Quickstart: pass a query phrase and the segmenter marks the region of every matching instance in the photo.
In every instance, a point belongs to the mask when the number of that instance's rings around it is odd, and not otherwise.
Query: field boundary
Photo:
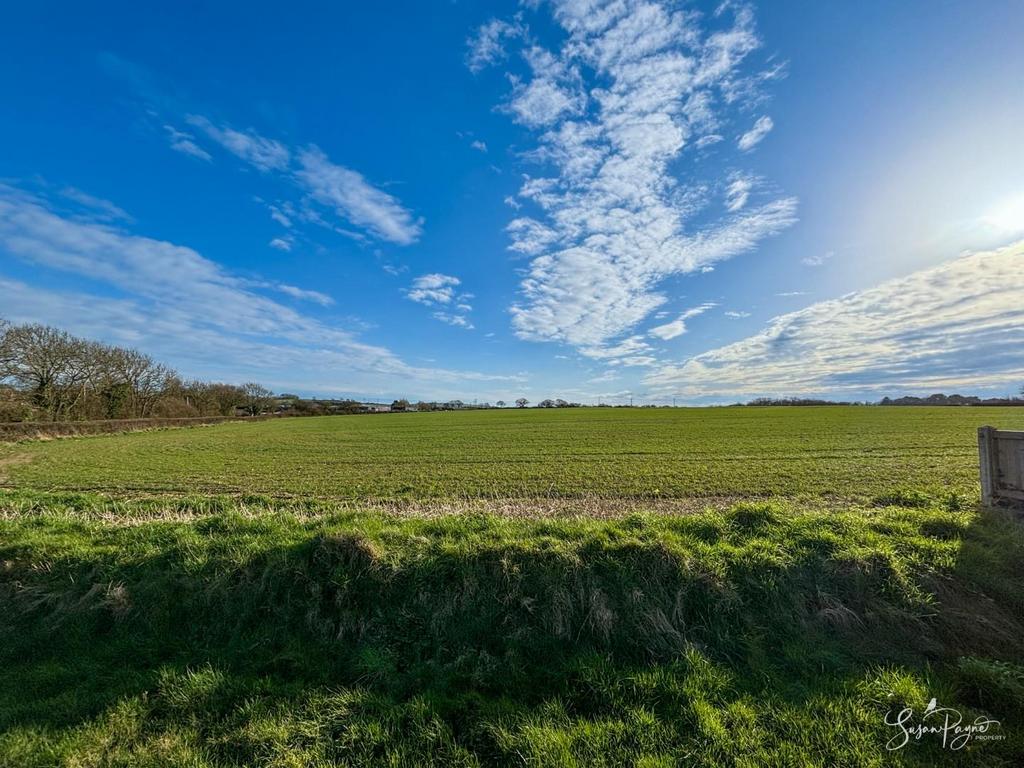
[[[16,442],[28,440],[130,432],[146,430],[210,425],[228,422],[243,421],[258,421],[280,418],[276,413],[257,416],[198,417],[161,418],[52,422],[0,422],[0,442]]]
[[[44,491],[26,491],[0,486],[0,520],[20,519],[45,509],[59,508],[91,520],[122,525],[142,524],[153,521],[190,522],[220,515],[228,508],[234,516],[256,518],[282,513],[301,520],[317,520],[346,514],[380,514],[396,518],[435,518],[482,515],[508,519],[619,519],[638,514],[673,517],[745,507],[770,506],[781,510],[812,512],[834,512],[878,507],[862,500],[835,498],[808,498],[717,496],[664,499],[584,497],[572,498],[521,497],[422,500],[369,498],[365,499],[307,499],[288,497],[247,497],[243,495],[185,495],[163,494],[115,495],[94,492]]]

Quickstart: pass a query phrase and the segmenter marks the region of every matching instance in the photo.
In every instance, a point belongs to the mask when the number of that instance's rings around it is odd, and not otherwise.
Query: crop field
[[[934,494],[977,495],[976,427],[991,423],[1007,429],[1024,428],[1024,408],[802,408],[505,410],[293,419],[49,441],[0,447],[0,482],[19,488],[172,493],[239,493],[341,499],[391,498],[586,497],[608,498],[775,497],[828,497],[869,499],[907,487]]]
[[[978,505],[976,427],[1024,428],[1024,409],[831,407],[467,412],[290,419],[0,445],[0,766],[625,766],[1016,766],[1024,764],[1024,531],[1017,513]],[[970,721],[999,721],[953,750],[934,734],[906,740],[886,719],[909,708],[917,724],[932,699]]]

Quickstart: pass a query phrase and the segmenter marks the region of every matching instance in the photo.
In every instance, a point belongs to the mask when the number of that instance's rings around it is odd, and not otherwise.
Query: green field
[[[978,508],[976,429],[981,424],[1024,429],[1024,409],[938,408],[733,408],[473,412],[295,419],[19,443],[0,450],[0,766],[642,766],[1015,766],[1024,764],[1024,531],[1015,512]],[[928,735],[892,752],[886,716],[911,706],[919,718],[932,698],[966,718],[995,718],[999,740],[974,739],[955,752]]]
[[[648,498],[807,496],[868,499],[902,488],[977,496],[976,427],[989,423],[1007,429],[1024,428],[1024,408],[825,407],[821,408],[617,409],[515,410],[289,419],[22,444],[0,449],[0,477],[10,486],[44,489],[88,489],[106,492],[239,493],[346,499],[387,498],[559,497]]]

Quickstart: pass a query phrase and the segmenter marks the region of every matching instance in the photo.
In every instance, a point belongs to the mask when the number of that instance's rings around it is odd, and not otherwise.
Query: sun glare
[[[983,216],[982,221],[986,226],[1001,234],[1013,234],[1024,231],[1024,193],[1014,197],[1005,199]]]

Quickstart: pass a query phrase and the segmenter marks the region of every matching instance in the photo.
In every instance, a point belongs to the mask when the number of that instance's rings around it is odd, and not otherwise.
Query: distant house
[[[369,403],[360,403],[360,411],[366,413],[385,413],[391,411],[391,404]]]

